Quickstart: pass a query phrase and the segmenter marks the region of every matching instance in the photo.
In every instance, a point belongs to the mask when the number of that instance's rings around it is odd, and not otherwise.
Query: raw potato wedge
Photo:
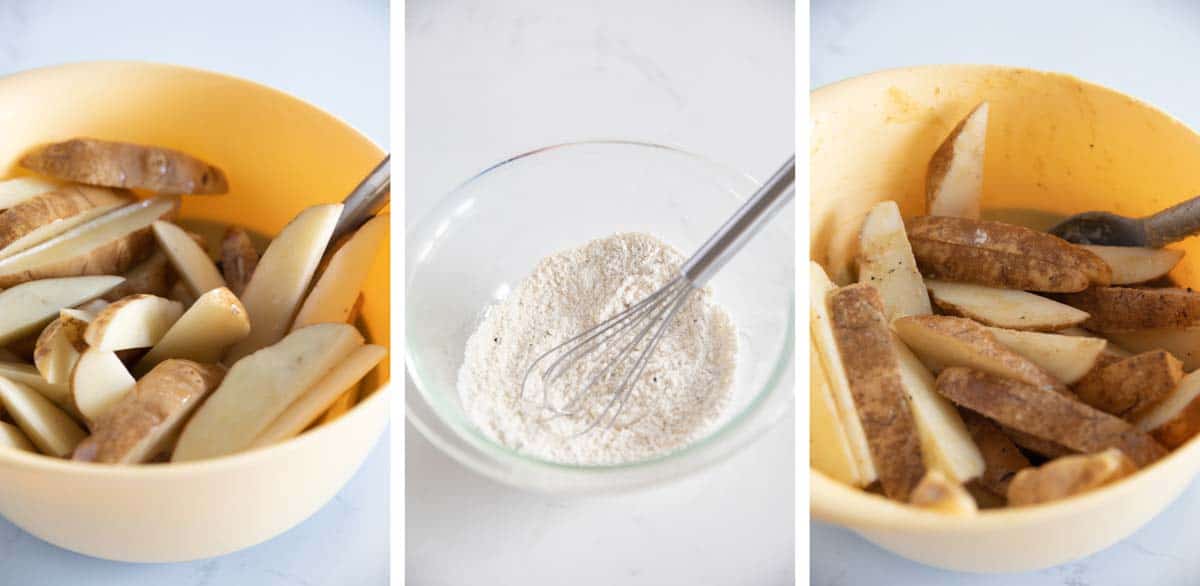
[[[959,483],[966,482],[981,475],[986,467],[983,458],[954,406],[935,391],[935,379],[929,371],[903,342],[894,333],[892,342],[900,372],[902,386],[908,397],[910,406],[916,422],[925,464],[928,470],[942,472],[951,479]]]
[[[985,462],[985,468],[979,480],[981,486],[995,495],[1002,498],[1007,494],[1008,485],[1017,472],[1030,466],[1030,462],[1007,435],[992,421],[974,412],[963,410],[961,414],[963,421]]]
[[[236,363],[240,358],[280,340],[288,331],[319,262],[342,210],[342,204],[325,204],[309,207],[294,218],[268,246],[244,291],[240,297],[248,313],[251,325],[251,334],[230,348],[226,356],[227,363]]]
[[[347,323],[361,291],[368,272],[388,233],[390,215],[385,213],[372,218],[361,227],[332,255],[327,267],[321,274],[294,319],[292,330],[318,323],[334,322]]]
[[[0,446],[11,449],[15,449],[25,451],[36,452],[37,448],[21,430],[14,425],[0,420]]]
[[[374,345],[364,345],[354,351],[310,388],[297,398],[269,425],[255,439],[251,446],[256,447],[273,444],[298,435],[324,412],[350,387],[355,386],[365,376],[380,363],[387,353],[385,347]]]
[[[19,177],[0,181],[0,210],[6,210],[35,197],[62,187],[62,183],[51,179],[36,177]]]
[[[1200,399],[1200,371],[1195,371],[1183,377],[1176,389],[1163,400],[1135,421],[1136,428],[1149,433],[1163,445],[1171,449],[1178,448],[1200,431]]]
[[[190,307],[197,300],[188,287],[180,280],[175,282],[167,294],[167,298],[180,303],[185,307]]]
[[[1119,448],[1140,466],[1146,466],[1167,454],[1166,450],[1151,437],[1123,420],[1095,409],[1071,397],[1037,388],[1024,383],[961,367],[953,367],[942,371],[937,380],[937,391],[959,405],[993,419],[998,423],[1049,441],[1078,452],[1091,453],[1114,447]]]
[[[79,411],[90,428],[131,391],[136,383],[124,365],[114,352],[90,348],[80,355],[71,374],[70,385],[73,400]]]
[[[1034,331],[1053,331],[1079,325],[1089,318],[1088,313],[1059,302],[1027,292],[965,283],[931,280],[927,280],[926,285],[936,306],[948,313],[969,318],[986,325],[1010,329]]]
[[[926,192],[927,214],[937,216],[955,216],[969,218],[978,218],[980,213],[980,202],[982,197],[985,148],[988,119],[988,102],[982,102],[957,124],[930,159],[926,173]]]
[[[830,294],[830,307],[834,337],[840,352],[852,395],[867,438],[884,494],[892,499],[907,501],[912,490],[926,473],[919,435],[904,387],[888,324],[878,292],[868,284],[855,284],[836,290]]]
[[[69,385],[65,383],[48,383],[32,365],[16,362],[0,362],[0,376],[26,386],[30,387],[72,415],[78,417],[70,393]]]
[[[93,185],[146,190],[166,194],[220,194],[229,191],[225,174],[218,168],[181,152],[167,148],[87,138],[76,138],[67,141],[45,145],[24,156],[19,162],[22,167],[47,176]]]
[[[97,422],[94,433],[76,447],[72,458],[78,461],[127,464],[143,463],[169,451],[188,417],[220,383],[225,374],[224,369],[216,365],[206,365],[184,360],[171,359],[161,363],[143,377],[128,394]]]
[[[41,453],[58,457],[68,457],[75,447],[87,434],[69,415],[32,388],[0,375],[0,402],[15,421],[17,425],[34,444]]]
[[[221,264],[224,278],[230,290],[236,295],[240,295],[249,281],[257,266],[259,259],[259,255],[246,231],[240,227],[232,226],[227,229],[221,244]]]
[[[1182,364],[1165,350],[1154,350],[1117,361],[1096,369],[1072,388],[1080,400],[1102,411],[1129,420],[1135,420],[1169,395],[1178,385],[1183,376]]]
[[[1023,331],[989,327],[988,331],[1003,345],[1033,362],[1064,384],[1071,385],[1083,378],[1096,364],[1099,357],[1103,355],[1107,342],[1103,338],[1069,336],[1057,334]]]
[[[71,307],[99,296],[124,280],[120,277],[110,276],[88,276],[38,280],[21,284],[0,292],[0,345],[7,345],[27,335],[34,333],[59,315],[61,309]]]
[[[154,243],[149,226],[157,219],[174,215],[178,211],[179,203],[178,197],[157,197],[121,207],[23,251],[0,260],[0,287],[8,287],[31,280],[80,275],[122,274],[151,253]]]
[[[1063,302],[1088,313],[1091,317],[1082,325],[1087,329],[1103,333],[1141,330],[1155,328],[1181,328],[1200,324],[1200,293],[1174,288],[1148,289],[1121,287],[1095,287],[1081,292],[1059,296]]]
[[[257,351],[234,364],[218,389],[209,397],[184,428],[173,454],[172,461],[187,461],[215,457],[244,450],[294,401],[330,372],[364,343],[362,336],[353,326],[342,324],[317,324],[291,333],[275,344]]]
[[[1200,327],[1189,328],[1157,328],[1126,332],[1108,332],[1104,334],[1110,341],[1131,352],[1138,353],[1159,349],[1166,350],[1182,362],[1185,372],[1200,369]]]
[[[1179,262],[1185,254],[1180,250],[1115,246],[1077,245],[1101,258],[1111,269],[1111,285],[1124,285],[1144,283],[1166,276]]]
[[[84,338],[84,332],[88,325],[88,320],[79,319],[71,314],[60,313],[59,317],[49,324],[38,337],[34,352],[34,364],[45,380],[50,383],[66,383],[81,353],[88,348]]]
[[[1059,500],[1095,489],[1125,477],[1137,471],[1137,466],[1119,449],[1111,448],[1094,454],[1067,456],[1050,461],[1039,467],[1022,470],[1015,476],[1008,489],[1008,503],[1012,506],[1027,506]]]
[[[175,279],[175,275],[165,254],[160,250],[154,252],[145,260],[136,265],[124,274],[125,281],[105,294],[101,299],[111,303],[131,295],[140,294],[154,295],[162,297],[167,296]]]
[[[334,422],[344,415],[355,405],[359,398],[360,384],[354,384],[342,392],[319,418],[314,425],[322,425]]]
[[[0,215],[0,258],[5,258],[86,222],[134,201],[128,192],[118,193],[108,189],[76,185],[68,185],[32,198],[10,208]]]
[[[816,342],[814,340],[810,346],[810,465],[832,478],[851,486],[864,486],[859,474],[859,469],[831,391],[832,383],[829,379],[817,350]]]
[[[858,275],[859,282],[871,284],[878,290],[889,319],[911,315],[924,315],[932,313],[929,297],[923,280],[914,260],[897,204],[893,201],[882,201],[869,211],[863,223],[859,238]]]
[[[893,327],[905,344],[932,370],[936,372],[951,366],[964,366],[1031,384],[1041,389],[1065,392],[1063,384],[1036,364],[1004,346],[983,326],[968,319],[946,316],[910,316],[893,321]]]
[[[138,348],[148,348],[157,344],[174,323],[181,317],[184,307],[178,302],[151,295],[132,295],[109,305],[92,320],[85,332],[85,340],[89,346],[100,350],[113,351]]]
[[[1092,284],[1107,285],[1111,278],[1109,266],[1096,255],[1055,236],[1013,224],[948,217],[922,216],[908,220],[907,231],[915,259],[922,273],[929,278],[1011,289],[1047,292],[1074,292],[1083,290]]]
[[[810,260],[810,329],[815,347],[822,362],[822,367],[827,377],[828,389],[835,404],[841,426],[844,430],[858,471],[855,476],[862,487],[869,485],[878,478],[862,422],[858,415],[845,371],[842,358],[833,333],[828,301],[828,296],[835,288],[820,265]]]
[[[202,363],[216,363],[227,348],[250,333],[250,325],[244,305],[226,287],[211,290],[200,296],[136,365],[134,372],[140,374],[147,372],[165,359],[180,358]]]
[[[910,498],[910,504],[917,507],[939,513],[951,515],[968,516],[973,515],[979,511],[974,499],[960,483],[948,478],[938,470],[930,470],[914,489]]]
[[[211,290],[227,286],[225,281],[202,246],[180,227],[172,223],[160,220],[155,222],[152,227],[156,239],[161,250],[165,252],[180,279],[188,286],[193,295],[199,296]]]

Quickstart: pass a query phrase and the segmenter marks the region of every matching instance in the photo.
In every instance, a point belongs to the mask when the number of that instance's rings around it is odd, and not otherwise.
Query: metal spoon
[[[390,200],[390,155],[387,155],[360,183],[343,201],[343,209],[329,242],[335,242],[340,236],[356,229],[369,219]]]
[[[1107,212],[1092,211],[1074,215],[1054,226],[1049,232],[1073,243],[1082,244],[1145,247],[1158,248],[1200,232],[1200,195],[1149,216],[1141,218],[1130,218]]]

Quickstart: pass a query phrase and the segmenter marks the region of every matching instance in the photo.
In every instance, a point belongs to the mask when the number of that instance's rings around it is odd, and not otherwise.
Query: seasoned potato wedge
[[[1155,328],[1124,332],[1105,332],[1105,338],[1134,354],[1159,349],[1166,350],[1182,362],[1185,372],[1200,369],[1200,327],[1189,327],[1187,328]]]
[[[1182,328],[1200,324],[1200,293],[1176,288],[1149,289],[1120,287],[1094,287],[1085,291],[1059,296],[1063,302],[1088,313],[1091,317],[1082,325],[1088,329],[1102,333],[1134,331],[1155,328]]]
[[[1111,278],[1109,266],[1097,256],[1053,235],[1010,224],[950,217],[923,216],[909,219],[907,230],[913,253],[921,272],[927,277],[940,280],[970,283],[1002,288],[1046,292],[1073,292],[1085,289],[1092,284],[1108,284]]]
[[[914,489],[910,498],[910,504],[920,508],[944,514],[953,515],[969,516],[975,514],[978,510],[975,500],[967,491],[963,484],[946,477],[942,472],[930,469]]]
[[[839,414],[831,391],[833,383],[828,378],[815,341],[810,345],[810,429],[809,434],[811,466],[832,478],[851,486],[864,486],[860,476],[859,468],[849,441],[845,427]]]
[[[926,285],[936,306],[947,313],[969,318],[986,325],[1010,329],[1034,331],[1056,331],[1083,323],[1089,316],[1086,312],[1044,297],[1023,291],[995,288],[972,284],[945,281],[927,280]]]
[[[924,315],[932,313],[928,292],[912,254],[898,206],[894,201],[883,201],[872,208],[864,220],[859,239],[858,272],[858,282],[870,284],[878,290],[888,319],[910,315]]]
[[[1091,252],[1101,258],[1111,269],[1111,285],[1126,285],[1150,282],[1165,276],[1178,264],[1184,254],[1182,250],[1113,246],[1078,245],[1082,248]]]
[[[1107,346],[1107,341],[1101,338],[1068,336],[1055,333],[1044,333],[989,327],[988,331],[1003,345],[1033,362],[1064,384],[1074,384],[1091,370]]]
[[[979,480],[981,486],[999,497],[1003,498],[1007,493],[1008,484],[1017,472],[1031,465],[1029,461],[1008,436],[992,421],[976,413],[962,409],[961,416],[974,442],[978,447],[985,463],[985,468]]]
[[[1149,433],[1164,446],[1174,449],[1182,445],[1200,431],[1200,393],[1200,371],[1194,371],[1183,377],[1173,392],[1136,420],[1135,424],[1138,429]]]
[[[978,219],[980,212],[980,202],[982,195],[985,148],[988,119],[988,103],[984,102],[977,106],[961,121],[956,125],[931,158],[926,173],[926,191],[927,213],[933,216],[953,216]]]
[[[1165,350],[1155,350],[1118,360],[1092,371],[1072,388],[1080,400],[1107,413],[1129,420],[1135,420],[1165,398],[1176,389],[1183,375],[1182,364]]]
[[[60,179],[101,186],[140,189],[166,194],[219,194],[229,191],[225,174],[218,168],[181,152],[167,148],[101,140],[92,138],[76,138],[67,141],[45,145],[24,156],[20,161],[21,166],[38,173]]]
[[[1137,467],[1120,449],[1110,448],[1094,454],[1068,456],[1055,459],[1036,468],[1030,468],[1020,471],[1009,485],[1007,496],[1009,504],[1013,506],[1026,506],[1054,501],[1090,491],[1125,477],[1137,471]]]
[[[937,393],[935,387],[935,378],[918,358],[894,333],[892,343],[900,371],[902,387],[907,395],[919,434],[926,469],[940,471],[952,480],[962,483],[978,477],[984,472],[985,462],[954,406]]]
[[[963,366],[1018,380],[1043,389],[1065,392],[1065,387],[1062,383],[1032,361],[1009,349],[998,341],[985,327],[968,319],[946,316],[910,316],[893,321],[893,328],[906,345],[921,358],[924,363],[936,372],[951,366]]]

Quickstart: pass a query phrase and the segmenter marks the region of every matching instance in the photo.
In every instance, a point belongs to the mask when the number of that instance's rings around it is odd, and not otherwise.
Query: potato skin
[[[1000,497],[1006,496],[1009,483],[1018,471],[1030,467],[1031,463],[1012,441],[994,422],[972,411],[961,409],[960,413],[968,430],[983,456],[985,463],[985,470],[979,479],[979,483],[983,488]]]
[[[222,240],[221,247],[221,265],[223,276],[227,283],[230,290],[236,295],[240,295],[249,281],[259,261],[259,255],[246,231],[238,226],[231,226],[227,230]],[[316,282],[317,278],[315,274],[312,282]],[[327,252],[326,259],[333,253]],[[326,263],[323,259],[322,265]]]
[[[71,217],[99,206],[133,202],[132,194],[124,190],[116,191],[68,185],[35,197],[0,213],[0,250],[36,229],[57,220]]]
[[[929,315],[925,316],[907,316],[894,321],[892,326],[911,348],[918,346],[912,342],[922,330],[944,338],[949,338],[969,349],[972,355],[979,358],[973,365],[980,365],[985,361],[1013,377],[1036,387],[1066,393],[1066,387],[1042,368],[999,342],[986,327],[970,319],[958,317]]]
[[[24,156],[20,162],[21,166],[41,174],[86,184],[120,188],[143,189],[163,194],[219,194],[228,192],[228,180],[219,168],[176,150],[160,147],[87,138],[75,138],[64,142],[45,145]]]
[[[1125,477],[1137,471],[1137,467],[1121,450],[1109,449],[1096,454],[1069,456],[1053,460],[1037,468],[1029,468],[1018,473],[1010,484],[1007,494],[1009,506],[1026,506],[1059,500],[1095,489]]]
[[[0,275],[0,288],[7,288],[30,281],[50,278],[97,275],[119,275],[127,271],[134,265],[148,257],[154,248],[154,237],[148,226],[102,245],[82,255],[67,259],[12,273]]]
[[[1200,293],[1178,288],[1151,289],[1124,287],[1094,287],[1084,291],[1058,296],[1062,302],[1087,312],[1092,316],[1082,325],[1087,329],[1099,332],[1123,332],[1157,328],[1180,328],[1200,324]]]
[[[1082,401],[1098,409],[1127,420],[1133,421],[1167,397],[1178,385],[1183,376],[1182,364],[1165,350],[1155,350],[1119,360],[1112,358],[1105,359],[1105,364],[1091,371],[1072,388]]]
[[[1111,277],[1110,269],[1098,256],[1052,235],[1010,224],[956,217],[920,216],[908,220],[907,233],[919,268],[926,277],[1013,289],[1044,292],[1074,292],[1083,290],[1092,284],[1107,284]]]

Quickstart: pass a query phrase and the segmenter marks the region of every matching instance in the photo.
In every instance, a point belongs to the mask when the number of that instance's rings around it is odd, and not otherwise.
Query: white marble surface
[[[341,117],[383,145],[389,140],[387,0],[304,1],[210,0],[203,3],[115,0],[4,0],[0,2],[0,74],[69,61],[127,59],[177,63],[234,74],[288,91]],[[389,448],[386,434],[357,474],[335,499],[303,524],[266,543],[238,553],[195,563],[156,565],[121,564],[88,558],[47,545],[0,519],[0,584],[179,585],[315,586],[374,585],[387,583],[389,547]]]
[[[622,137],[673,143],[735,165],[761,178],[793,152],[793,14],[787,0],[681,3],[656,1],[560,2],[518,1],[508,2],[409,0],[407,30],[407,209],[410,221],[459,182],[492,163],[531,148],[579,138]],[[672,585],[791,584],[793,575],[794,441],[790,416],[746,452],[704,473],[667,486],[623,496],[585,499],[551,498],[525,493],[485,480],[449,459],[412,430],[407,432],[407,576],[410,583],[431,586],[473,584]]]
[[[1189,0],[1146,2],[1022,1],[996,2],[813,1],[811,83],[815,87],[875,70],[910,65],[953,62],[1005,64],[1068,72],[1152,102],[1196,129],[1200,127],[1200,79],[1192,74],[1200,46],[1200,3]],[[952,585],[967,584],[1043,586],[1191,585],[1200,581],[1200,559],[1193,554],[1200,546],[1200,486],[1193,486],[1172,507],[1130,538],[1109,549],[1082,560],[1056,568],[1023,575],[981,577],[933,570],[887,553],[846,530],[816,523],[811,528],[812,583],[816,585]]]

